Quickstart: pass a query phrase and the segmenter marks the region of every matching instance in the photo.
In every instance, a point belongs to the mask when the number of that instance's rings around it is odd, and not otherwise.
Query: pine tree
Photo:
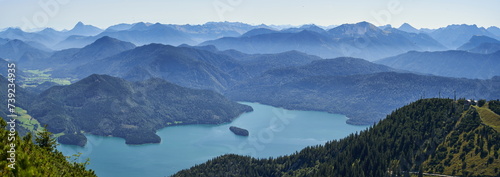
[[[44,131],[38,132],[37,131],[37,136],[35,140],[35,141],[37,144],[39,146],[49,151],[53,151],[56,149],[57,143],[56,139],[51,135],[53,135],[51,132],[47,131],[47,124],[45,124],[44,127]]]

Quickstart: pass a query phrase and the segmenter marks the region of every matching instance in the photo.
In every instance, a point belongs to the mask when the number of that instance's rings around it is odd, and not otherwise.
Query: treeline
[[[181,171],[173,176],[350,176],[354,177],[373,176],[409,176],[411,173],[421,175],[425,172],[442,172],[450,176],[444,170],[435,170],[436,166],[443,163],[447,157],[436,154],[442,147],[447,145],[442,143],[449,139],[449,134],[458,130],[479,136],[475,129],[484,124],[478,123],[479,119],[464,118],[463,115],[473,114],[474,109],[464,110],[464,105],[450,99],[423,99],[398,109],[384,119],[367,130],[360,133],[353,134],[341,140],[328,142],[324,145],[309,147],[292,155],[272,159],[258,159],[233,155],[226,155],[214,159],[186,170]],[[492,172],[495,174],[487,174],[480,171],[473,171],[473,164],[469,164],[454,173],[472,176],[499,176],[500,172]],[[498,151],[499,142],[492,141],[485,144],[490,145],[491,154]],[[500,163],[500,159],[492,155],[491,165]],[[435,159],[436,164],[430,164],[428,159]],[[486,141],[490,139],[482,139]]]
[[[497,114],[499,114],[500,116],[500,101],[496,100],[492,101],[490,101],[489,104],[489,109],[496,113]]]
[[[3,118],[0,118],[0,147],[3,151],[0,151],[0,176],[5,177],[27,177],[31,176],[35,177],[42,176],[67,176],[90,177],[96,176],[94,172],[85,168],[89,161],[82,163],[77,163],[75,158],[72,162],[68,161],[70,157],[66,157],[60,152],[55,149],[56,143],[50,132],[41,132],[34,136],[30,133],[23,137],[15,136],[15,140],[9,142],[9,134],[10,132],[5,129],[7,125]],[[8,153],[11,147],[11,143],[15,143],[15,163],[13,166],[10,160],[5,160],[9,157],[12,157],[12,153]],[[74,158],[79,157],[76,154]]]

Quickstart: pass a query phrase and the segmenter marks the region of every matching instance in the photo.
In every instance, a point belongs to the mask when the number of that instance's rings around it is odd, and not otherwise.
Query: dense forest
[[[343,114],[350,118],[347,123],[358,125],[370,125],[380,120],[397,108],[421,98],[439,97],[444,98],[453,98],[454,94],[458,97],[473,98],[496,99],[500,97],[500,82],[500,76],[487,80],[464,79],[406,73],[389,72],[383,71],[390,69],[351,58],[337,58],[337,59],[314,62],[306,66],[271,70],[262,75],[235,87],[225,93],[228,98],[235,100],[259,103],[296,110],[312,110]],[[363,65],[350,65],[351,74],[346,70],[323,66],[331,62],[339,63],[332,66],[348,66],[340,64],[342,60]],[[337,73],[338,69],[342,72]]]
[[[72,157],[66,157],[55,149],[56,143],[50,132],[44,131],[38,133],[34,136],[30,133],[23,137],[9,135],[10,131],[6,130],[8,124],[4,119],[0,118],[0,147],[3,151],[0,151],[0,158],[4,160],[0,161],[0,176],[5,177],[14,177],[43,176],[47,177],[52,176],[72,176],[87,177],[96,176],[92,170],[86,170],[86,166],[88,161],[81,163],[76,162],[80,155],[76,154]],[[15,153],[12,153],[11,143],[15,144]],[[5,160],[13,156],[11,154],[15,154],[15,160]],[[11,161],[16,162],[13,166]]]
[[[243,113],[252,111],[251,107],[233,102],[213,91],[192,89],[179,86],[160,79],[151,79],[141,82],[131,82],[118,78],[105,75],[94,75],[88,77],[68,86],[55,86],[43,92],[35,98],[29,108],[31,116],[35,117],[40,123],[51,125],[47,128],[54,133],[65,133],[59,139],[61,143],[65,143],[83,146],[86,142],[86,138],[81,134],[82,132],[104,136],[112,136],[124,138],[127,144],[159,143],[162,139],[156,134],[156,130],[169,126],[188,124],[220,124],[229,122]]]
[[[422,99],[394,111],[386,118],[365,131],[353,134],[341,140],[335,140],[322,145],[306,148],[294,154],[277,158],[259,159],[235,155],[224,155],[186,170],[181,171],[173,176],[351,176],[355,177],[372,176],[421,176],[425,173],[470,176],[500,176],[500,160],[498,156],[500,145],[500,134],[496,128],[500,118],[499,114],[490,114],[489,103],[497,103],[493,101],[478,105],[463,99],[456,101],[449,99],[436,99]]]

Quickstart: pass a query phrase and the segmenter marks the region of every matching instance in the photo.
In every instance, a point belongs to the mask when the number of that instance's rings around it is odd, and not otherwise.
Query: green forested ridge
[[[262,75],[235,87],[225,93],[226,96],[234,100],[260,103],[288,109],[301,110],[312,110],[343,114],[350,118],[346,121],[350,124],[356,124],[369,125],[380,120],[395,109],[420,98],[439,97],[453,98],[455,92],[457,97],[473,98],[496,99],[500,98],[500,76],[487,80],[480,80],[452,78],[436,76],[428,76],[409,73],[383,72],[373,65],[365,67],[367,72],[371,68],[378,72],[370,74],[357,74],[344,76],[334,75],[335,71],[326,71],[319,65],[312,64],[306,67],[297,67],[289,69],[278,69],[269,71]],[[308,75],[312,73],[320,73],[323,75]],[[315,63],[326,63],[325,61],[313,62]]]
[[[125,139],[127,144],[160,143],[160,137],[156,134],[156,130],[175,124],[220,124],[229,122],[243,113],[252,111],[251,107],[234,102],[213,91],[207,90],[199,90],[186,88],[173,84],[161,79],[151,79],[141,82],[129,82],[122,79],[105,75],[92,75],[68,86],[55,86],[43,92],[35,98],[30,106],[30,115],[37,119],[40,123],[49,125],[49,130],[54,133],[66,133],[58,139],[63,143],[79,145],[84,145],[86,140],[81,131],[96,135],[121,137]]]
[[[31,132],[24,137],[20,137],[16,135],[13,141],[16,145],[15,150],[15,165],[12,166],[16,168],[14,169],[9,168],[10,161],[6,160],[11,155],[6,151],[10,151],[11,141],[9,141],[9,131],[5,130],[6,122],[2,119],[0,119],[0,148],[2,149],[0,152],[0,176],[5,177],[67,177],[65,176],[71,177],[76,176],[81,177],[96,176],[92,170],[86,170],[85,165],[86,167],[87,162],[83,163],[70,162],[68,158],[63,155],[62,153],[55,150],[55,141],[51,136],[51,132],[42,132],[37,134],[35,143],[32,140]]]
[[[4,75],[0,75],[0,100],[4,100],[5,101],[0,101],[0,107],[5,108],[0,110],[0,117],[2,117],[6,118],[9,113],[7,108],[8,92],[8,85],[9,81],[7,79]],[[27,91],[23,88],[19,87],[19,85],[16,85],[15,92],[15,98],[16,100],[15,105],[18,109],[21,108],[27,108],[29,104],[29,103],[34,96],[33,94]],[[27,132],[31,131],[29,129],[25,128],[26,124],[16,127],[19,135],[24,136]],[[15,84],[19,83],[19,79],[20,79],[17,74],[16,77]],[[6,69],[8,67],[0,67],[0,73],[2,69]],[[20,124],[26,123],[24,122],[20,122]],[[22,116],[21,113],[20,116]],[[6,120],[8,119],[3,119]]]
[[[214,53],[203,50],[197,50],[192,48],[180,47],[158,44],[149,44],[132,49],[107,58],[89,63],[81,66],[74,70],[71,70],[69,74],[78,78],[83,78],[93,74],[105,74],[115,76],[133,81],[142,81],[151,78],[162,78],[181,86],[200,89],[209,89],[217,91],[224,90],[235,82],[245,76],[245,71],[239,63],[229,56]]]
[[[500,176],[500,160],[498,156],[500,145],[500,134],[490,127],[482,123],[476,108],[465,104],[464,100],[454,101],[450,99],[422,99],[394,111],[383,120],[367,130],[360,133],[353,134],[341,140],[335,140],[322,145],[306,148],[301,151],[291,155],[277,158],[259,159],[234,155],[225,155],[214,159],[186,170],[181,171],[173,176],[351,176],[355,177],[370,176],[396,176],[417,174],[421,172],[450,175],[479,176]]]

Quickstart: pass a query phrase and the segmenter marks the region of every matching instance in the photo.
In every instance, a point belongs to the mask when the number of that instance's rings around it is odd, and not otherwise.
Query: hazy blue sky
[[[180,24],[200,24],[210,21],[236,21],[254,24],[287,24],[298,25],[302,24],[335,25],[365,21],[380,25],[390,24],[397,27],[406,22],[418,28],[437,28],[452,24],[475,24],[486,27],[493,26],[500,26],[500,0],[494,0],[360,0],[350,0],[346,1],[332,0],[0,0],[0,28],[13,27],[23,27],[27,28],[40,27],[52,27],[58,29],[68,29],[73,27],[78,21],[104,28],[114,24],[123,23],[133,23],[141,21]],[[46,3],[58,3],[57,6],[49,6],[48,10],[39,4]]]

